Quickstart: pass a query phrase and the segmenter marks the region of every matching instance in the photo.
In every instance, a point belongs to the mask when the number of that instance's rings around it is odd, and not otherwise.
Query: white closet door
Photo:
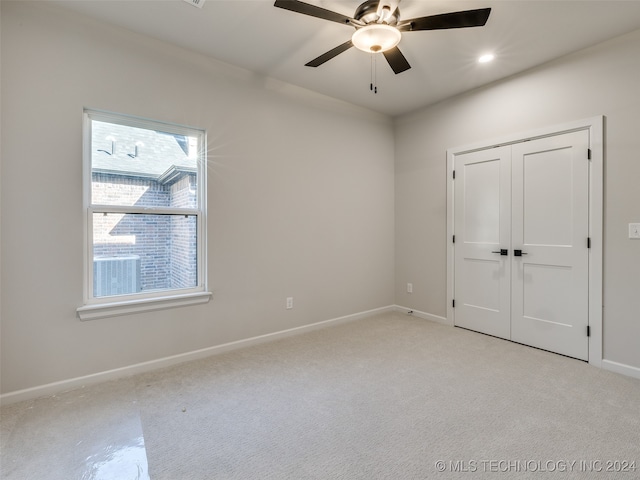
[[[509,249],[511,224],[510,214],[511,180],[510,147],[500,147],[456,156],[455,161],[455,267],[455,325],[504,338],[510,339],[510,253],[501,256],[501,249]]]
[[[516,144],[512,148],[512,249],[510,257],[512,270],[511,340],[588,361],[588,247],[589,163],[588,156],[589,136],[586,130]],[[517,250],[522,251],[522,256],[517,256]]]

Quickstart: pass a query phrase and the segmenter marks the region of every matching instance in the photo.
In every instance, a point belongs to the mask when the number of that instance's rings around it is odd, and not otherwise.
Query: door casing
[[[495,139],[448,149],[447,154],[447,323],[454,326],[455,310],[453,306],[455,282],[454,259],[455,246],[453,241],[454,231],[455,195],[454,162],[456,155],[502,146],[515,144],[527,141],[586,129],[589,133],[590,162],[589,167],[589,237],[591,241],[589,252],[589,324],[590,328],[589,345],[589,363],[600,368],[602,364],[602,289],[603,267],[602,259],[603,251],[603,172],[604,150],[603,145],[604,115],[589,118],[527,132],[518,133]]]

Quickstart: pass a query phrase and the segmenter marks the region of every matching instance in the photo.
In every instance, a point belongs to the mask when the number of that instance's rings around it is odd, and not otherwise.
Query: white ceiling
[[[317,68],[305,67],[305,63],[349,39],[354,29],[348,26],[273,7],[273,0],[207,0],[201,10],[181,0],[100,0],[86,1],[50,0],[71,10],[196,51],[234,65],[386,114],[395,116],[436,102],[445,98],[486,84],[605,40],[640,28],[640,0],[592,0],[400,0],[401,18],[405,19],[455,11],[491,7],[491,15],[485,27],[404,33],[399,47],[412,66],[408,71],[395,76],[382,56],[377,59],[378,95],[370,92],[371,64],[370,55],[353,48]],[[361,2],[357,0],[304,0],[309,3],[350,16]],[[493,52],[497,58],[490,64],[477,64],[477,57],[484,52]]]

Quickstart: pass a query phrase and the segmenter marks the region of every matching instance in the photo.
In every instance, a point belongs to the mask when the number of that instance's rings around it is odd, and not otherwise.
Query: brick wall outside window
[[[171,278],[172,288],[182,288],[193,286],[197,280],[197,264],[196,253],[197,241],[195,217],[174,217],[170,218],[171,226],[171,243],[170,247],[171,271]],[[195,179],[195,175],[184,175],[181,179],[173,183],[170,188],[170,202],[172,206],[194,208],[196,207],[195,185],[191,185]]]
[[[94,214],[94,257],[124,257],[136,254],[140,259],[140,291],[194,287],[197,283],[196,232],[196,217],[180,215],[126,215],[110,213],[106,215]],[[184,173],[169,184],[162,184],[151,178],[95,172],[92,175],[92,201],[96,204],[111,204],[165,207],[196,207],[195,174]]]

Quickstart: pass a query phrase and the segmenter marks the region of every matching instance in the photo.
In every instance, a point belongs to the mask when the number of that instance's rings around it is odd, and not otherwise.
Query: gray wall
[[[395,131],[396,147],[396,194],[395,198],[396,226],[396,303],[434,315],[446,317],[446,149],[598,115],[605,115],[605,174],[603,354],[605,359],[640,369],[640,241],[628,239],[628,222],[640,222],[640,142],[638,133],[640,126],[640,30],[505,80],[397,119]],[[413,294],[406,294],[406,282],[413,282]]]
[[[394,203],[393,130],[389,118],[229,66],[174,47],[35,2],[2,2],[2,301],[1,392],[6,393],[113,369],[393,304]],[[204,305],[82,322],[75,315],[83,300],[82,125],[83,106],[205,128],[208,132],[208,270],[213,300]],[[286,296],[294,296],[294,310],[284,310]]]

